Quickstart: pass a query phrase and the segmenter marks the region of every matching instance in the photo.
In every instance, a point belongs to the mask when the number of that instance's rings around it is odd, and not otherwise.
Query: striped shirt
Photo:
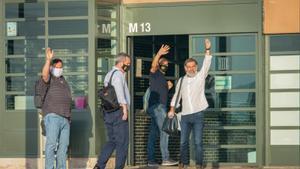
[[[200,71],[193,77],[189,77],[186,75],[183,79],[181,91],[181,93],[178,100],[182,99],[182,115],[186,115],[196,113],[204,110],[208,107],[208,103],[205,96],[205,78],[207,77],[208,73],[211,64],[212,56],[210,55],[206,55],[204,61],[203,60],[203,65]],[[171,102],[171,106],[175,107],[175,101],[178,94],[179,86],[180,83],[177,83],[176,88],[176,90]]]
[[[71,117],[71,106],[72,100],[70,88],[67,82],[63,76],[57,78],[53,76],[51,76],[50,81],[50,86],[46,95],[44,103],[42,107],[42,110],[44,114],[45,115],[49,113],[55,113],[64,117],[69,118]]]

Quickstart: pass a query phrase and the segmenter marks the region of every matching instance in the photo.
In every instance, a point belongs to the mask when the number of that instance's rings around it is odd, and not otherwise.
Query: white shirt
[[[184,76],[181,89],[181,93],[178,100],[182,99],[182,115],[186,115],[196,113],[204,110],[208,107],[208,103],[205,96],[205,78],[207,77],[209,69],[211,64],[212,56],[210,55],[206,55],[204,59],[203,64],[201,69],[194,77],[190,77],[186,75]],[[181,78],[176,85],[176,90],[171,102],[171,106],[175,107],[175,101],[178,94],[179,87],[181,79],[183,78]],[[176,107],[180,106],[178,102]]]

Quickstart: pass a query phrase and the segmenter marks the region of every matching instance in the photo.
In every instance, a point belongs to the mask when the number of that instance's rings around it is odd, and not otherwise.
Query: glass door
[[[206,96],[209,103],[209,107],[205,112],[204,145],[204,161],[208,163],[229,164],[238,165],[242,163],[256,165],[256,120],[257,108],[256,104],[257,78],[256,64],[257,52],[256,43],[257,39],[255,34],[227,34],[225,35],[191,35],[189,39],[190,41],[190,57],[194,58],[198,61],[199,69],[201,68],[204,57],[204,39],[209,38],[212,43],[212,52],[213,58],[209,74],[206,80]]]

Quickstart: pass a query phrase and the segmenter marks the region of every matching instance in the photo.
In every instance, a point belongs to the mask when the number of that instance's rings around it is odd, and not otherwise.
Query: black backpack
[[[115,87],[111,85],[112,78],[114,74],[117,70],[115,70],[113,71],[107,86],[105,86],[101,89],[100,89],[98,94],[101,101],[101,107],[104,112],[113,112],[121,108],[118,102],[116,93],[114,88]]]
[[[43,104],[44,103],[47,92],[50,86],[50,80],[49,78],[49,83],[45,83],[42,78],[42,77],[38,79],[35,83],[35,87],[34,100],[34,104],[36,108],[42,108]]]

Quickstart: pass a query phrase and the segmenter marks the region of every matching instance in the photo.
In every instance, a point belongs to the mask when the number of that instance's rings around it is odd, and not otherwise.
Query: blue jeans
[[[45,156],[45,168],[48,169],[54,169],[55,153],[56,148],[57,148],[56,157],[56,168],[59,169],[66,169],[66,166],[67,152],[69,144],[70,126],[68,119],[54,113],[50,113],[45,116],[44,119],[46,131],[46,135]]]
[[[181,116],[181,123],[180,121],[181,126],[181,130],[180,149],[180,159],[181,163],[185,165],[189,165],[189,139],[191,131],[193,133],[194,143],[195,157],[196,165],[202,165],[203,161],[203,143],[202,145],[203,128],[204,124],[203,123],[204,115],[202,112],[186,115]]]
[[[147,147],[148,157],[148,162],[155,162],[155,142],[158,135],[160,135],[160,148],[162,156],[162,160],[169,160],[169,155],[168,144],[169,136],[166,132],[162,131],[163,122],[166,116],[166,106],[162,104],[157,104],[152,106],[151,106],[148,111],[149,116],[150,114],[151,119],[149,135]]]
[[[98,158],[97,165],[101,169],[105,169],[107,161],[108,161],[114,150],[116,150],[116,154],[115,169],[123,169],[125,165],[128,152],[129,136],[129,132],[128,123],[127,119],[126,121],[122,120],[123,113],[121,109],[114,112],[106,113],[104,111],[104,121],[107,132],[108,140],[104,146],[103,147],[101,153],[100,153]]]

